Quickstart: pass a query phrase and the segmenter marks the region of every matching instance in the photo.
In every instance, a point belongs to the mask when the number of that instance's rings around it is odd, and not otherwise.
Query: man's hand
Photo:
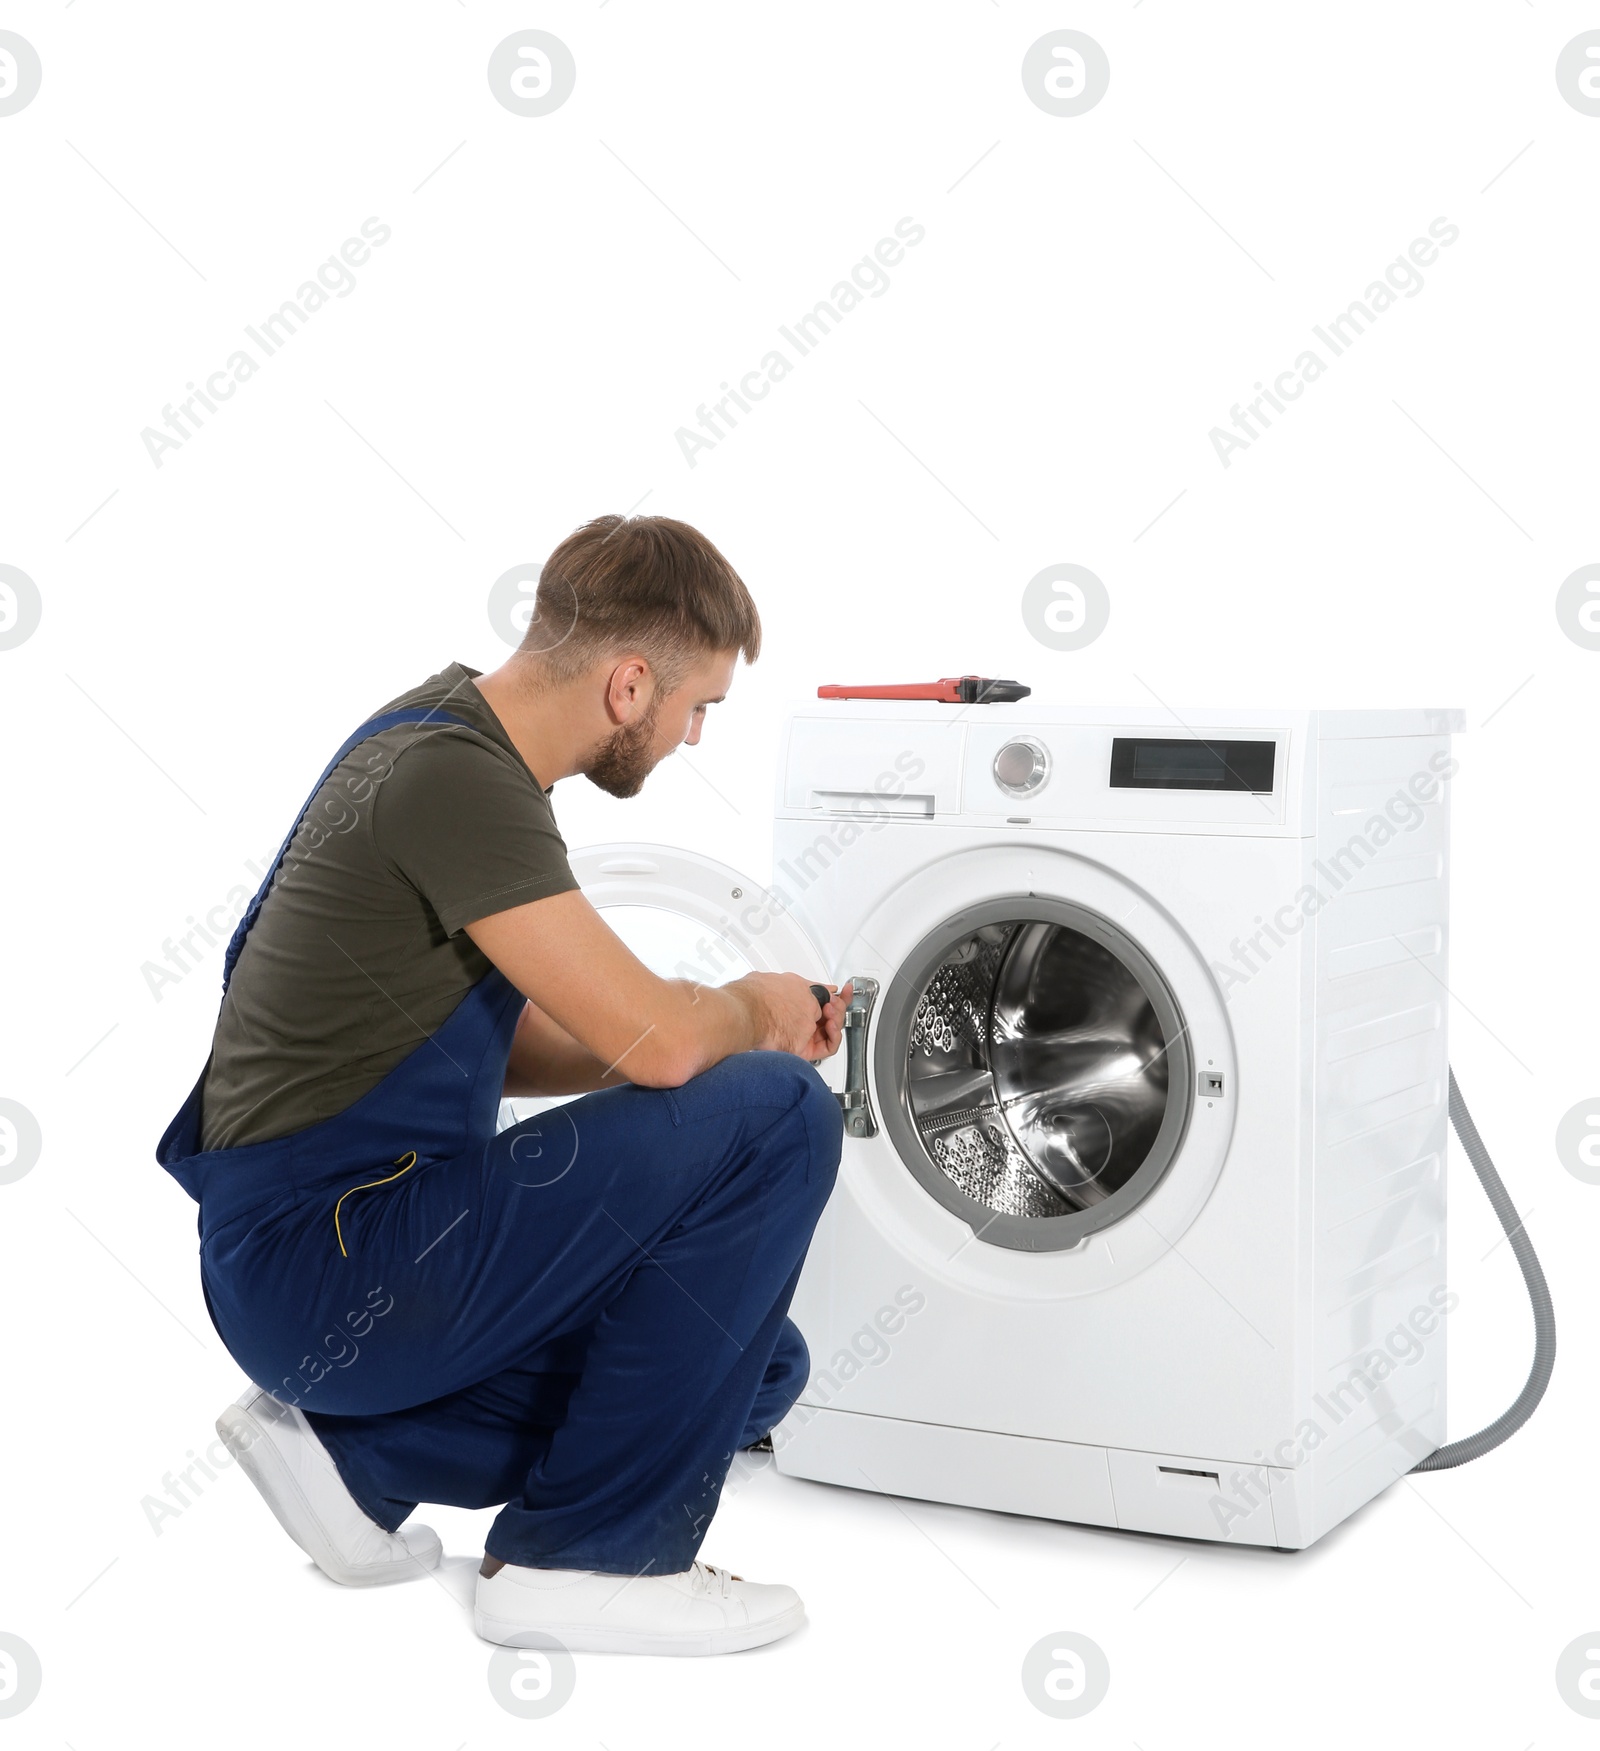
[[[847,986],[841,991],[830,985],[826,987],[833,995],[821,1012],[809,982],[797,975],[755,972],[721,989],[750,992],[762,1031],[757,1045],[762,1049],[787,1051],[814,1063],[831,1056],[839,1047],[844,1013],[854,988]]]
[[[511,908],[466,925],[467,935],[537,1010],[520,1026],[511,1076],[517,1093],[563,1094],[632,1082],[646,1086],[674,1088],[732,1053],[759,1048],[786,1050],[815,1063],[837,1051],[849,989],[832,995],[822,1014],[805,980],[795,975],[753,974],[720,988],[658,977],[638,960],[581,893],[567,892]]]

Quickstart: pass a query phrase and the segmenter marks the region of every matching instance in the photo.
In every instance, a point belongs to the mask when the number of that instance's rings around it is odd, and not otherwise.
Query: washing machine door
[[[884,995],[875,1024],[875,1066],[883,1123],[900,1157],[926,1191],[991,1245],[1035,1253],[1071,1248],[1118,1221],[1154,1192],[1180,1152],[1193,1108],[1195,1075],[1188,1023],[1165,975],[1131,933],[1094,909],[1058,896],[1031,894],[970,905],[947,917],[910,950]]]
[[[749,971],[792,972],[816,981],[826,979],[826,958],[782,903],[760,884],[716,860],[690,851],[643,843],[615,843],[573,852],[569,862],[585,895],[644,962],[657,974],[718,986]]]

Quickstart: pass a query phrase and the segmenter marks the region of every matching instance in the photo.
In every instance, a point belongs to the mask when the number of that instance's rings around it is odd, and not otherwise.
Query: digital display
[[[1109,785],[1113,788],[1162,789],[1272,793],[1275,767],[1275,742],[1270,740],[1180,740],[1114,737]]]

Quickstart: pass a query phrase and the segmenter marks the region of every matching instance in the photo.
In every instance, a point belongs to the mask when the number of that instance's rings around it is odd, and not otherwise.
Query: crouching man
[[[580,774],[616,797],[632,797],[661,758],[699,740],[707,710],[727,695],[738,657],[758,656],[760,621],[744,584],[704,536],[671,519],[603,517],[577,530],[550,555],[524,644],[491,675],[453,664],[377,711],[334,754],[228,948],[212,1055],[158,1148],[158,1160],[200,1204],[202,1284],[216,1329],[253,1384],[217,1426],[285,1530],[333,1580],[358,1585],[416,1576],[440,1560],[439,1539],[408,1519],[419,1502],[498,1507],[477,1584],[476,1627],[491,1642],[633,1652],[716,1653],[776,1640],[804,1621],[793,1589],[747,1582],[696,1558],[732,1453],[763,1439],[801,1391],[808,1357],[786,1309],[840,1158],[841,1113],[813,1065],[836,1051],[849,988],[820,1003],[802,977],[756,973],[717,989],[654,976],[578,892],[548,798],[556,781]],[[496,1135],[501,1096],[583,1096]]]

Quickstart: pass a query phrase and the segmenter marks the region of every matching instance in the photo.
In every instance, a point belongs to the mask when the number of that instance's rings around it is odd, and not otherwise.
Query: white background
[[[764,8],[589,0],[231,8],[35,2],[0,16],[39,51],[42,91],[0,126],[5,344],[1,556],[38,584],[42,625],[0,661],[7,825],[0,1088],[42,1124],[40,1165],[0,1193],[0,1313],[5,1329],[0,1625],[39,1650],[45,1689],[6,1730],[17,1745],[351,1743],[412,1746],[913,1741],[936,1746],[1403,1743],[1412,1734],[1484,1747],[1589,1743],[1594,1729],[1556,1694],[1556,1656],[1600,1621],[1592,1583],[1596,1200],[1555,1158],[1557,1120],[1596,1089],[1592,907],[1597,655],[1562,635],[1554,593],[1595,551],[1599,124],[1561,99],[1555,57],[1600,12],[1554,0],[1325,8],[973,0]],[[155,1000],[140,969],[275,847],[326,755],[367,711],[454,658],[487,669],[506,655],[485,608],[491,582],[593,514],[634,507],[688,518],[719,542],[760,601],[768,645],[691,755],[668,762],[631,804],[563,783],[554,799],[569,843],[663,838],[766,875],[772,764],[784,710],[820,682],[998,673],[1060,697],[1138,705],[1458,705],[1469,714],[1454,791],[1453,1062],[1549,1271],[1563,1353],[1545,1408],[1514,1444],[1466,1471],[1405,1481],[1306,1554],[1285,1557],[1006,1518],[759,1477],[724,1506],[704,1554],[805,1593],[811,1627],[766,1653],[703,1663],[581,1658],[574,1700],[537,1726],[498,1708],[465,1610],[432,1582],[355,1595],[321,1581],[233,1469],[156,1536],[142,1508],[240,1385],[200,1301],[191,1203],[152,1161],[153,1144],[206,1055],[221,953]],[[1532,1334],[1510,1253],[1457,1153],[1452,1158],[1452,1433],[1489,1421],[1521,1384]],[[673,434],[908,215],[927,238],[725,441],[688,467]],[[1262,438],[1223,469],[1206,435],[1443,215],[1461,236]],[[393,238],[159,470],[139,437],[373,215]],[[1062,1628],[1092,1636],[1111,1660],[1108,1700],[1068,1728],[1030,1707],[1018,1678],[1025,1651]],[[1111,595],[1109,630],[1081,653],[1045,651],[1018,613],[1026,580],[1060,561],[1094,569]],[[571,101],[540,119],[509,114],[485,79],[494,44],[530,25],[559,35],[579,69]],[[1030,103],[1019,74],[1029,44],[1062,26],[1091,33],[1112,65],[1105,101],[1065,120]],[[464,1596],[488,1516],[441,1511],[452,1585]]]

